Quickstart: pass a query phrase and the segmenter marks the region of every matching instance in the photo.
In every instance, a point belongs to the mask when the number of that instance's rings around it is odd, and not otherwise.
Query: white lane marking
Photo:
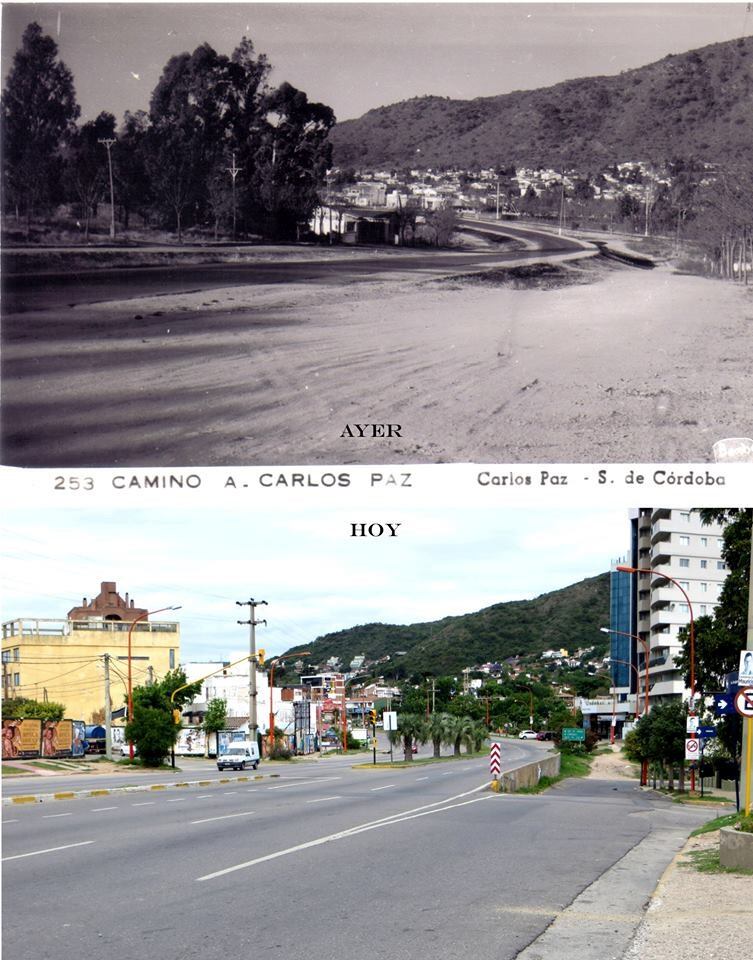
[[[361,833],[387,826],[391,826],[401,822],[444,812],[448,810],[494,798],[490,796],[484,796],[454,804],[446,805],[434,810],[428,810],[403,816],[395,815],[391,818],[353,828],[308,842],[221,870],[195,879],[200,882],[217,878],[236,871],[330,842],[351,837]]]
[[[154,805],[155,801],[143,801],[145,802],[140,802],[132,803],[131,805],[135,807],[139,806],[150,805]]]
[[[426,776],[422,777],[416,778],[416,782],[421,781],[427,780],[429,779],[428,776]]]
[[[396,785],[394,784],[389,784],[387,785],[386,785],[374,788],[371,788],[371,792],[374,792],[394,787]]]
[[[216,821],[252,815],[255,811],[246,811],[246,812],[201,819],[189,822],[192,824],[199,824]]]
[[[19,820],[17,819],[9,819],[7,820],[3,820],[3,824],[7,824],[19,822]]]
[[[186,798],[180,797],[179,798],[175,798],[167,799],[166,802],[181,802]]]
[[[228,796],[229,795],[234,795],[238,792],[236,791],[224,791],[223,794],[224,795]]]
[[[109,807],[97,808],[92,808],[90,812],[102,812],[106,811],[115,810],[119,808],[116,806],[107,806]]]
[[[341,799],[341,796],[333,796],[329,797],[314,799],[305,802],[309,804],[318,803],[333,800]]]
[[[443,776],[451,775],[452,771],[446,771],[441,774]]]
[[[91,844],[97,841],[89,840],[91,841],[86,841],[69,844],[62,846],[35,851],[27,853],[2,858],[2,862],[50,853],[75,847],[78,847]]]
[[[62,813],[51,815],[43,815],[44,820],[45,819],[50,818],[57,818],[70,816],[73,814],[70,812],[66,813]]]
[[[287,789],[291,787],[315,783],[322,783],[330,781],[342,779],[341,777],[329,777],[327,778],[320,778],[304,780],[299,780],[277,786],[266,788],[269,790],[274,790]]]
[[[211,798],[211,795],[201,795],[199,796],[198,796],[194,799],[206,799]]]

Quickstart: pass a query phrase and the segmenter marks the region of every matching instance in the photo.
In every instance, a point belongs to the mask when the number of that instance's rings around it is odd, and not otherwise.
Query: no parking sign
[[[685,759],[687,760],[694,761],[699,759],[700,753],[701,740],[697,738],[686,738],[685,743]]]

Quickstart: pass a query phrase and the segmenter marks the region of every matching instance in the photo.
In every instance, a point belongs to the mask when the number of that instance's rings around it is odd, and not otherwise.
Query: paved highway
[[[632,784],[573,783],[541,797],[501,796],[477,788],[487,780],[486,759],[411,768],[378,771],[297,767],[280,779],[163,791],[152,795],[128,794],[3,808],[3,878],[4,946],[16,960],[113,956],[121,960],[220,960],[252,953],[255,958],[374,960],[431,956],[443,960],[470,954],[480,960],[508,960],[533,941],[565,906],[637,844],[671,828],[679,839],[705,815],[650,800]]]
[[[217,289],[237,285],[247,285],[292,283],[347,284],[374,280],[375,276],[404,275],[406,271],[448,275],[486,268],[512,260],[534,260],[555,254],[575,252],[584,248],[581,243],[540,230],[468,220],[462,226],[477,228],[525,241],[531,249],[457,253],[408,249],[381,250],[376,248],[351,251],[341,259],[296,259],[289,255],[277,261],[269,259],[246,263],[219,263],[72,271],[64,273],[5,274],[3,289],[3,310],[6,316],[31,311],[69,308],[73,305],[141,296]],[[13,328],[12,323],[5,335],[11,335]]]

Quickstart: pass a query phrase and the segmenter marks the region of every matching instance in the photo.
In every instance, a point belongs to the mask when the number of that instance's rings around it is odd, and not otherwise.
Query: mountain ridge
[[[338,656],[345,670],[355,655],[365,654],[368,661],[375,662],[386,656],[390,659],[378,665],[378,672],[385,676],[408,676],[414,673],[425,673],[436,676],[458,672],[464,668],[487,662],[501,661],[513,656],[538,654],[548,648],[566,648],[598,646],[608,643],[597,629],[609,621],[609,573],[603,573],[530,599],[500,602],[473,612],[408,625],[377,623],[361,624],[320,636],[312,644],[300,644],[286,651],[280,658],[293,660],[297,652],[308,650],[307,666],[323,665],[329,657]]]
[[[374,108],[359,118],[338,123],[330,134],[336,166],[374,169],[381,166],[485,167],[510,162],[545,165],[602,163],[640,159],[663,162],[675,156],[694,156],[709,162],[748,155],[753,148],[753,36],[709,45],[615,74],[565,80],[551,86],[465,100],[429,95]]]

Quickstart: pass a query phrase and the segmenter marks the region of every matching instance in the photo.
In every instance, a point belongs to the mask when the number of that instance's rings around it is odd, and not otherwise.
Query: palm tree
[[[419,714],[401,714],[399,718],[399,730],[389,732],[390,742],[394,744],[402,741],[405,761],[413,761],[413,744],[414,740],[424,744],[430,736],[425,718]]]
[[[451,716],[451,722],[449,728],[449,740],[453,745],[453,755],[457,757],[461,755],[461,746],[464,742],[467,745],[469,738],[472,738],[472,731],[474,722],[470,717],[464,716]]]
[[[442,743],[448,743],[452,742],[451,732],[452,722],[452,718],[449,714],[440,712],[431,714],[428,723],[428,735],[432,742],[434,751],[434,758],[440,758],[441,754],[441,747]]]

